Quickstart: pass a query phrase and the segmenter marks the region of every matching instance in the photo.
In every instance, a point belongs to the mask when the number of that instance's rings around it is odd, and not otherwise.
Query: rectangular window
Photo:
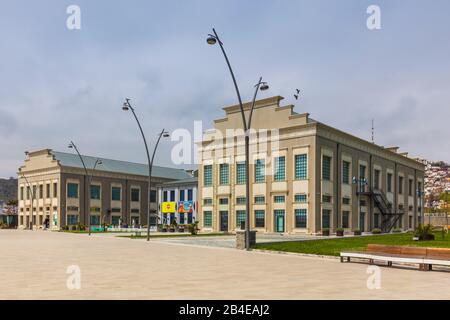
[[[236,166],[237,166],[236,174],[236,178],[237,184],[245,184],[246,182],[246,167],[245,162],[238,162]]]
[[[365,178],[366,176],[366,166],[362,165],[360,165],[359,176],[361,178]]]
[[[115,226],[119,226],[120,224],[120,218],[122,217],[118,216],[112,216],[111,219],[112,225]]]
[[[53,197],[56,198],[58,194],[58,185],[55,181],[55,183],[53,183]]]
[[[228,198],[220,198],[219,200],[219,204],[222,205],[228,205]]]
[[[78,198],[78,184],[74,183],[68,183],[67,186],[67,197],[70,198]]]
[[[349,184],[350,182],[350,162],[346,161],[343,161],[342,164],[342,183],[345,184]]]
[[[140,189],[136,188],[131,188],[131,201],[134,202],[139,202],[140,200]]]
[[[387,192],[392,192],[392,175],[393,174],[389,173],[387,175]]]
[[[90,191],[91,199],[100,200],[101,196],[101,194],[100,189],[101,189],[99,185],[91,185],[90,187]]]
[[[43,184],[39,185],[39,198],[41,199],[45,198],[44,197],[43,185],[41,185]]]
[[[46,184],[46,198],[50,198],[51,197],[50,190],[50,184]]]
[[[187,201],[193,201],[193,189],[188,189],[188,197]]]
[[[379,215],[380,214],[376,213],[374,215],[374,228],[379,228]]]
[[[323,209],[322,214],[322,229],[326,229],[330,228],[330,224],[331,210],[325,209]]]
[[[331,203],[332,197],[329,195],[323,195],[322,198],[322,202],[327,203]]]
[[[173,202],[175,201],[175,190],[171,190],[170,193],[170,201]]]
[[[237,197],[236,200],[236,204],[241,205],[246,204],[246,197]]]
[[[121,187],[112,187],[111,190],[111,200],[114,201],[120,201],[121,199]]]
[[[305,194],[295,194],[294,199],[295,197],[295,202],[300,203],[306,203],[307,201],[307,195]]]
[[[98,215],[91,215],[90,218],[90,223],[92,226],[96,226],[100,225],[100,216]]]
[[[203,203],[205,206],[212,205],[212,198],[204,198],[203,201]]]
[[[167,191],[163,191],[163,202],[167,202],[168,200],[168,192]]]
[[[295,209],[295,227],[298,228],[306,228],[307,226],[307,210],[305,209]]]
[[[348,197],[344,197],[342,200],[342,203],[345,205],[350,205],[350,200],[352,200]]]
[[[255,210],[255,227],[260,228],[266,227],[265,226],[265,211],[263,210]]]
[[[29,187],[27,187],[27,200],[29,200],[32,195],[31,192],[31,188]]]
[[[150,202],[154,203],[156,202],[157,194],[156,190],[151,190],[149,195],[150,201]]]
[[[404,177],[400,176],[398,178],[399,185],[398,188],[398,192],[399,194],[403,194],[403,178]]]
[[[413,180],[411,179],[409,179],[408,184],[408,194],[409,196],[413,196]]]
[[[212,165],[205,165],[204,168],[204,173],[203,177],[204,181],[204,186],[212,186],[213,180],[212,169]]]
[[[78,224],[78,215],[67,215],[67,225],[74,225]]]
[[[24,187],[20,187],[20,200],[24,200]]]
[[[185,201],[185,190],[183,189],[179,191],[179,197],[180,201]]]
[[[254,198],[255,204],[265,204],[265,196],[255,196]]]
[[[295,179],[299,180],[303,180],[307,179],[307,154],[298,154],[300,155],[295,155]]]
[[[210,211],[204,211],[203,213],[204,223],[204,227],[212,227],[212,212]]]
[[[349,220],[350,212],[348,211],[343,211],[342,214],[342,228],[349,228]]]
[[[375,169],[374,172],[374,188],[379,190],[380,188],[381,190],[380,185],[380,174],[381,174],[380,170]]]
[[[32,188],[33,191],[32,195],[34,199],[37,199],[38,197],[37,190],[37,186],[34,185]]]
[[[228,185],[229,183],[229,164],[225,163],[219,165],[219,181],[220,185]]]
[[[331,179],[331,157],[327,156],[323,156],[322,159],[322,179],[328,181],[332,180]]]
[[[257,159],[255,162],[255,183],[264,183],[265,181],[265,160],[263,159]]]
[[[283,156],[279,156],[281,157],[275,157],[274,162],[274,170],[275,168],[274,177],[274,181],[284,181],[286,177],[285,176],[285,157]]]
[[[284,203],[285,201],[285,196],[274,196],[274,203]]]
[[[239,228],[241,227],[241,223],[245,223],[246,219],[246,211],[244,210],[237,210],[236,213],[236,227]]]

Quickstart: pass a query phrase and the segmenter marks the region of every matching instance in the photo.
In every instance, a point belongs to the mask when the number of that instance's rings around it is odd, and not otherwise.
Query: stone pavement
[[[218,247],[182,245],[160,241],[145,241],[114,237],[103,237],[45,231],[0,230],[0,268],[1,274],[0,299],[450,299],[450,272],[425,272],[395,268],[381,268],[381,289],[367,289],[367,264],[342,264],[336,259],[313,258],[295,255],[248,252]],[[66,272],[69,265],[78,265],[81,271],[81,290],[68,290],[66,283],[69,276]]]

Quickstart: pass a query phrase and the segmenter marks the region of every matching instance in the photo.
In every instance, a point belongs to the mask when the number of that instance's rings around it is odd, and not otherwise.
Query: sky
[[[205,40],[213,26],[220,35],[233,66],[243,99],[247,101],[252,98],[253,86],[261,75],[270,84],[270,90],[261,94],[261,98],[278,95],[285,97],[283,104],[295,104],[295,112],[309,112],[312,118],[365,139],[371,140],[371,120],[375,120],[375,143],[385,146],[399,146],[402,152],[409,152],[410,156],[450,162],[450,19],[450,0],[421,1],[304,0],[210,0],[166,1],[138,0],[117,1],[59,0],[0,0],[0,177],[16,176],[17,169],[23,163],[25,150],[50,149],[71,152],[66,146],[72,139],[83,154],[146,163],[146,155],[135,120],[121,109],[124,98],[131,98],[152,150],[159,131],[183,128],[193,131],[194,121],[202,121],[203,129],[213,128],[213,120],[224,116],[223,107],[237,103],[234,87],[219,47],[208,46]],[[71,5],[78,5],[81,11],[81,30],[71,30],[66,27],[67,9]],[[170,152],[176,141],[161,141],[154,163],[170,166]],[[381,30],[368,30],[366,22],[370,14],[366,12],[369,5],[378,5],[381,11]],[[301,99],[295,101],[293,94],[296,87],[302,91]]]

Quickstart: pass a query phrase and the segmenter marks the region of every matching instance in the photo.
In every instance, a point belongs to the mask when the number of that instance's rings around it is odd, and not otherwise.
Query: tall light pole
[[[87,170],[84,160],[79,151],[77,147],[73,141],[70,141],[68,148],[73,149],[75,150],[82,164],[85,171],[86,178],[88,181],[87,185],[88,193],[88,213],[87,215],[89,235],[91,235],[90,216],[90,193],[89,195],[90,187],[90,177]],[[85,211],[86,209],[86,182],[85,185],[84,194],[84,198],[83,205]]]
[[[359,179],[354,176],[352,180],[353,185],[357,185],[357,191],[356,193],[358,197],[359,213],[359,223],[358,223],[360,231],[362,232],[362,228],[364,228],[365,227],[360,225],[361,221],[362,209],[361,203],[360,194],[365,191],[365,186],[367,185],[367,181],[365,177],[360,177]]]
[[[27,186],[28,191],[29,189],[29,193],[27,190],[27,196],[30,196],[31,194],[30,211],[29,218],[29,222],[28,226],[32,232],[32,226],[33,208],[33,203],[35,198],[35,194],[34,190],[28,180],[24,173],[21,173],[22,177],[25,179]]]
[[[423,225],[424,225],[424,215],[423,200],[423,192],[422,190],[418,188],[416,191],[417,195],[419,198],[420,213],[421,219],[420,224]]]
[[[207,40],[207,44],[214,45],[219,42],[220,47],[225,59],[233,81],[239,104],[242,118],[244,133],[245,131],[245,147],[246,169],[246,222],[245,226],[246,240],[246,250],[250,250],[250,201],[249,197],[250,193],[249,168],[250,168],[249,161],[249,140],[252,116],[258,91],[264,91],[270,88],[267,83],[262,81],[262,77],[260,77],[259,82],[255,86],[255,91],[250,111],[248,121],[246,118],[240,93],[231,65],[224,49],[223,44],[214,28],[213,29],[213,34],[208,34]]]
[[[158,145],[160,141],[161,137],[169,137],[169,134],[164,128],[160,133],[156,142],[151,159],[150,160],[150,156],[148,147],[144,132],[138,119],[133,107],[132,107],[130,103],[130,99],[127,98],[123,105],[122,109],[125,111],[131,110],[134,117],[137,123],[142,136],[146,151],[148,162],[148,174],[149,196],[149,202],[147,216],[147,241],[151,240],[150,239],[150,217],[151,199],[152,177],[152,172],[153,162]]]

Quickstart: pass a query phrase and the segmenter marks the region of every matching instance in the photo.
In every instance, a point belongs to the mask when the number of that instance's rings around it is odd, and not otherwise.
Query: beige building
[[[411,229],[418,225],[421,214],[422,200],[417,197],[417,190],[423,191],[424,167],[422,163],[408,157],[406,153],[399,153],[397,148],[385,148],[331,127],[310,118],[308,113],[295,113],[293,105],[280,106],[281,96],[277,96],[257,101],[253,115],[252,128],[257,132],[250,135],[250,180],[251,228],[260,232],[301,233],[316,234],[327,228],[332,232],[338,229],[370,231],[376,228],[389,231],[394,228]],[[242,120],[239,105],[225,107],[226,117],[215,121],[214,129],[206,131],[199,146],[199,180],[198,209],[199,225],[203,231],[234,231],[241,228],[246,215],[244,138],[242,130],[226,133],[227,129],[242,129]],[[250,103],[246,103],[244,109],[248,117]]]
[[[56,229],[75,226],[79,224],[87,225],[89,214],[92,227],[104,224],[117,226],[121,224],[134,225],[147,225],[147,212],[149,204],[148,175],[148,165],[100,158],[101,163],[93,169],[98,157],[82,156],[88,171],[89,177],[86,176],[84,168],[77,154],[59,152],[47,149],[28,153],[25,163],[18,169],[18,220],[19,228],[29,228],[31,222],[33,228],[42,228],[47,220],[49,228]],[[152,171],[154,187],[151,193],[151,203],[150,212],[157,213],[157,194],[156,189],[161,183],[192,178],[185,170],[154,166]],[[151,224],[156,226],[156,220]]]

